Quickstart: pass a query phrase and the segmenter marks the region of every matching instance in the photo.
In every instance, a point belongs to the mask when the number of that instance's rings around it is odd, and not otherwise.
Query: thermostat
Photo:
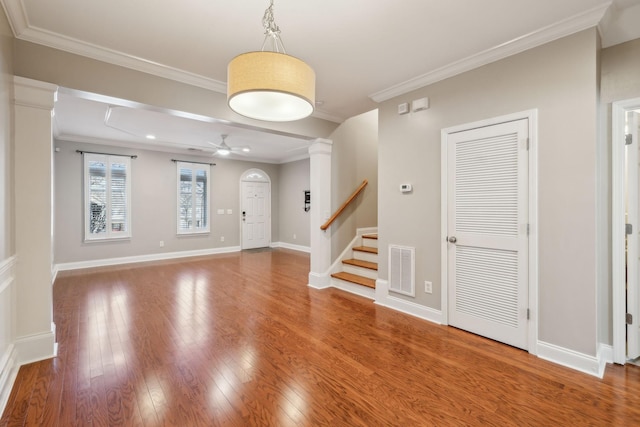
[[[400,184],[400,191],[403,193],[408,193],[412,191],[412,185],[410,184]]]

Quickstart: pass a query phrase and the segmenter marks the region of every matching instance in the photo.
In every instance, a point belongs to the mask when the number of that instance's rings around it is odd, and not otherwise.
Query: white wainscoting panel
[[[12,257],[0,262],[0,414],[3,412],[8,399],[19,368],[18,356],[14,344],[14,336],[13,336],[15,312],[15,273],[14,269],[16,258]]]

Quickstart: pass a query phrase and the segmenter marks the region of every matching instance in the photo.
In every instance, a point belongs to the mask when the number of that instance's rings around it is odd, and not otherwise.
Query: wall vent
[[[390,291],[412,296],[415,296],[415,248],[395,245],[389,245],[389,263]]]

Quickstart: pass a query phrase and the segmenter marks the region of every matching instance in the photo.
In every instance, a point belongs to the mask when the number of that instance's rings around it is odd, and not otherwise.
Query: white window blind
[[[85,231],[85,240],[90,241],[117,238],[127,238],[131,236],[130,223],[130,157],[111,155],[84,153]]]
[[[181,162],[176,162],[177,166],[177,234],[206,233],[210,231],[209,216],[209,184],[210,166],[205,164],[200,164]]]

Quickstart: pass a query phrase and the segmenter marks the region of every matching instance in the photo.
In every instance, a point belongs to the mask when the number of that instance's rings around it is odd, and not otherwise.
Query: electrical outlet
[[[432,282],[428,281],[425,281],[424,283],[425,289],[425,293],[432,294],[433,291],[432,286]]]
[[[297,237],[295,233],[293,234],[293,238],[295,241]]]
[[[162,247],[160,248],[164,247],[164,241],[161,240],[159,243],[159,247]]]
[[[225,240],[224,236],[221,236],[220,239],[221,242],[224,242]]]

